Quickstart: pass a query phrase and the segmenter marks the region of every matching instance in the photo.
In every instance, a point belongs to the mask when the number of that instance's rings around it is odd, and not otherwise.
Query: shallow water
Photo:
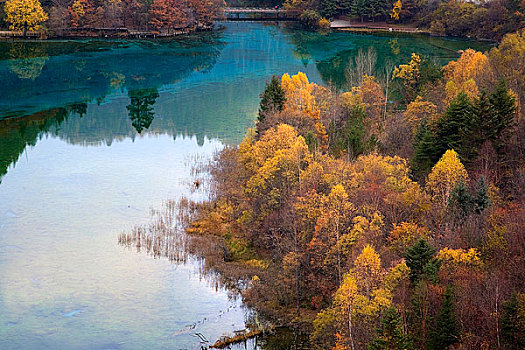
[[[376,47],[380,66],[387,57],[396,63],[407,61],[412,52],[419,52],[445,62],[457,56],[457,49],[484,48],[483,44],[418,36],[379,36],[338,33],[323,35],[258,23],[225,23],[222,30],[169,41],[102,41],[92,40],[13,43],[0,41],[0,263],[0,349],[198,349],[201,342],[196,332],[213,342],[221,335],[242,328],[249,311],[225,291],[199,275],[199,263],[193,258],[185,264],[174,264],[117,245],[117,235],[149,221],[151,208],[161,208],[163,201],[184,196],[199,200],[204,194],[189,191],[191,165],[198,159],[205,159],[226,143],[237,144],[256,117],[259,99],[266,80],[273,74],[305,72],[311,80],[343,86],[346,62],[361,48]]]

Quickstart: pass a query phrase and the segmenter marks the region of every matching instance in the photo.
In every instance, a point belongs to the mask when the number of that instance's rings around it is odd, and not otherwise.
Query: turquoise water
[[[419,52],[444,62],[457,56],[458,49],[485,48],[479,43],[415,36],[379,36],[338,33],[323,35],[285,28],[281,25],[254,23],[224,23],[221,30],[168,41],[98,41],[0,42],[0,263],[0,349],[197,349],[202,345],[197,333],[214,342],[219,336],[243,328],[250,311],[227,292],[199,274],[199,263],[193,258],[185,264],[173,264],[117,245],[117,236],[151,220],[151,208],[161,208],[164,201],[184,197],[203,199],[203,192],[190,192],[191,166],[196,159],[206,159],[225,144],[237,144],[256,117],[260,93],[271,75],[303,71],[315,82],[344,86],[344,67],[360,48],[376,47],[381,66],[387,57],[396,63],[407,61],[412,52]]]

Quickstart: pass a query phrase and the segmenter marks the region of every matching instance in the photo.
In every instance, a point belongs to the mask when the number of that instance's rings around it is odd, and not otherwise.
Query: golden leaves
[[[480,253],[476,248],[464,249],[451,249],[447,247],[439,251],[437,255],[437,258],[442,260],[443,263],[448,264],[455,265],[476,266],[480,266],[482,262],[480,258]]]
[[[468,183],[468,175],[456,152],[453,150],[447,150],[438,162],[433,168],[431,172],[428,176],[426,187],[427,191],[432,195],[434,201],[438,203],[444,208],[447,204],[451,191],[456,187],[459,182]]]
[[[27,31],[25,30],[34,31],[40,29],[40,24],[48,19],[48,15],[44,11],[39,0],[7,0],[5,4],[4,10],[7,16],[7,22],[11,23],[10,29],[13,30]]]

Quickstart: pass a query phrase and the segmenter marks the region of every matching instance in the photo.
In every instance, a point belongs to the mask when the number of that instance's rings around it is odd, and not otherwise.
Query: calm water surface
[[[323,35],[256,23],[225,23],[222,30],[171,41],[98,41],[0,42],[0,349],[198,349],[201,342],[196,332],[213,342],[221,335],[243,327],[250,312],[224,290],[199,275],[196,260],[178,265],[121,247],[117,243],[118,233],[149,221],[151,208],[161,208],[163,201],[182,197],[201,199],[204,194],[189,192],[190,168],[194,159],[205,159],[226,144],[237,144],[255,119],[260,95],[267,79],[274,74],[305,72],[312,81],[344,86],[344,70],[348,61],[361,48],[376,47],[380,66],[388,59],[396,63],[407,61],[414,51],[445,62],[456,57],[459,49],[487,47],[473,42],[409,36],[379,36],[338,33]]]

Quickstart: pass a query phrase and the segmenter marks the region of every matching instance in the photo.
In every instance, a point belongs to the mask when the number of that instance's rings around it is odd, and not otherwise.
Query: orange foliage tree
[[[151,18],[150,23],[156,30],[167,29],[170,33],[170,30],[186,27],[186,9],[181,0],[155,0],[151,6],[150,11]]]

